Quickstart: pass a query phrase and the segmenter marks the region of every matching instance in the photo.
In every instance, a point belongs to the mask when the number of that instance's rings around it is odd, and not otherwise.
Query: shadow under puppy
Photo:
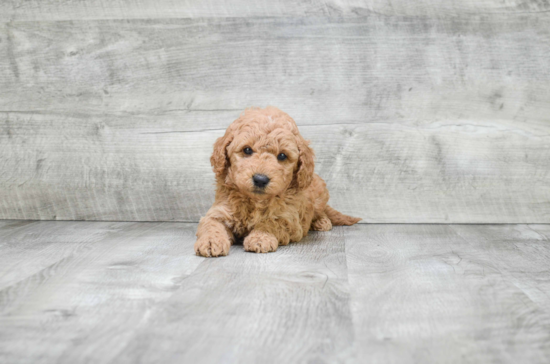
[[[236,238],[243,239],[244,250],[260,253],[276,251],[278,246],[300,241],[310,230],[327,231],[334,225],[353,225],[362,219],[344,215],[328,206],[329,194],[325,183],[314,171],[314,152],[299,132],[295,122],[289,115],[274,107],[246,109],[227,129],[225,135],[215,142],[211,163],[216,176],[217,188],[214,204],[200,221],[195,246],[195,254],[207,257],[226,256]]]

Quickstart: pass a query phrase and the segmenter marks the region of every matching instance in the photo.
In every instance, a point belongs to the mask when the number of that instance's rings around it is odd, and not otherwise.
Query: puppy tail
[[[346,215],[345,215],[334,209],[328,205],[327,204],[324,211],[330,220],[333,226],[337,226],[346,225],[348,226],[356,224],[359,221],[363,219],[359,218],[353,217]]]

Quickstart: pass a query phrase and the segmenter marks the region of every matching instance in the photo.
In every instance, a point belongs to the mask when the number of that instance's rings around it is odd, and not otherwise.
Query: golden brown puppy
[[[274,107],[256,108],[247,109],[227,129],[225,135],[215,142],[211,161],[217,182],[217,190],[214,204],[199,223],[195,248],[196,254],[207,257],[226,256],[235,238],[243,238],[244,250],[260,253],[276,251],[279,245],[284,245],[301,240],[310,230],[327,231],[334,225],[353,225],[361,219],[344,215],[328,206],[329,194],[325,183],[314,171],[314,152],[300,134],[294,121],[289,115]]]

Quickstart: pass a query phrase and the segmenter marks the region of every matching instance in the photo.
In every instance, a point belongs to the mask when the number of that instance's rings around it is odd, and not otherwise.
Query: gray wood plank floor
[[[0,221],[0,363],[137,363],[226,362],[230,363],[357,362],[471,362],[548,363],[550,359],[550,225],[360,225],[312,234],[302,242],[281,248],[275,253],[260,255],[244,252],[241,245],[233,246],[227,258],[203,259],[193,254],[195,223],[63,222]]]

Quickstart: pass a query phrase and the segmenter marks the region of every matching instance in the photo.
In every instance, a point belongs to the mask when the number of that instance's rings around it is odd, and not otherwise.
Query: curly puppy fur
[[[195,247],[196,254],[207,257],[227,256],[231,245],[235,240],[244,238],[243,244],[246,251],[261,253],[276,251],[278,246],[300,241],[310,230],[327,231],[336,225],[353,225],[362,219],[344,215],[327,205],[329,194],[325,183],[314,171],[314,153],[309,144],[300,134],[295,122],[289,115],[274,107],[268,107],[264,109],[254,108],[246,109],[227,129],[225,135],[215,142],[211,163],[216,176],[217,186],[215,202],[206,215],[200,220]],[[270,179],[265,186],[260,186],[252,179],[256,175],[262,175]]]

